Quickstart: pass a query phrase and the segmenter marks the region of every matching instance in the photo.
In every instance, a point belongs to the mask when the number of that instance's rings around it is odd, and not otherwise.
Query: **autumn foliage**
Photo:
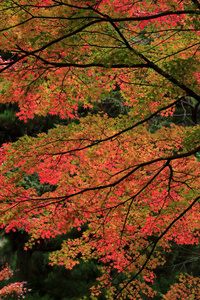
[[[11,296],[15,294],[18,295],[19,298],[25,294],[26,289],[24,288],[25,282],[14,282],[16,283],[11,283],[6,286],[5,286],[1,289],[0,290],[0,295],[1,299],[5,298],[9,295],[11,295]],[[0,280],[6,280],[11,279],[9,278],[13,276],[13,272],[7,264],[5,267],[4,266],[0,272]]]
[[[170,250],[172,241],[178,244],[198,244],[200,224],[199,203],[200,170],[196,155],[200,150],[200,129],[197,123],[190,127],[169,124],[152,133],[150,128],[155,118],[173,116],[177,106],[186,103],[194,109],[200,104],[200,75],[199,71],[200,33],[199,25],[200,3],[194,0],[132,1],[128,0],[76,1],[28,1],[1,1],[0,7],[1,21],[1,87],[0,103],[17,103],[19,107],[18,117],[25,121],[35,115],[57,114],[70,121],[67,126],[61,125],[35,137],[24,136],[16,142],[2,145],[0,152],[0,195],[1,227],[7,231],[23,230],[30,234],[30,239],[25,248],[31,247],[42,239],[48,239],[76,228],[83,234],[78,238],[64,241],[61,249],[50,255],[51,265],[63,265],[70,270],[81,260],[86,261],[94,259],[100,262],[102,273],[97,285],[91,288],[91,299],[97,299],[102,290],[106,290],[108,299],[141,299],[143,293],[152,298],[155,293],[152,288],[155,268],[166,263],[163,253]],[[92,111],[103,99],[105,103],[112,93],[121,106],[126,108],[126,114],[120,114],[115,118],[110,118],[105,111]],[[35,174],[39,176],[40,182],[56,186],[54,190],[39,196],[34,188],[25,189],[22,183],[25,175]],[[174,295],[178,294],[185,299],[191,299],[189,289],[183,290],[178,283],[172,289]],[[196,280],[186,275],[180,284],[186,286]],[[89,112],[87,116],[80,118],[79,109]],[[164,299],[178,299],[167,294]],[[115,283],[122,273],[124,278]],[[11,55],[5,59],[5,53]]]
[[[183,275],[182,273],[180,277],[178,283],[174,284],[168,292],[164,297],[165,300],[171,299],[169,300],[183,299],[181,298],[188,299],[200,299],[199,290],[200,292],[200,282],[199,278],[194,278],[191,276],[187,274]]]

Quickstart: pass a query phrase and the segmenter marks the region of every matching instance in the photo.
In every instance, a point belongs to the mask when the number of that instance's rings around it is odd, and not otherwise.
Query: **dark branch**
[[[51,200],[53,200],[52,202],[48,203],[45,204],[44,207],[48,205],[54,204],[65,201],[66,200],[75,196],[76,196],[80,195],[89,191],[93,191],[106,189],[117,185],[134,173],[141,168],[159,162],[166,161],[168,166],[171,161],[188,157],[195,154],[200,151],[200,146],[199,146],[193,150],[183,153],[170,156],[157,158],[153,160],[142,163],[137,165],[129,172],[116,181],[112,183],[106,184],[84,189],[75,193],[65,196],[44,198],[40,197],[41,198],[31,198],[31,201]],[[30,201],[30,199],[29,199],[21,201],[21,202],[25,202]]]
[[[144,263],[140,269],[121,289],[115,296],[113,299],[117,299],[121,294],[124,289],[141,274],[144,269],[151,258],[152,255],[154,251],[155,250],[158,243],[173,226],[176,222],[180,220],[199,200],[200,198],[200,196],[196,197],[193,202],[177,217],[171,222],[163,232],[156,240],[151,250]]]
[[[64,152],[51,153],[50,155],[62,155],[80,151],[85,149],[90,148],[94,146],[107,141],[112,140],[116,138],[122,134],[127,132],[149,121],[153,118],[161,113],[161,112],[166,110],[174,106],[178,103],[184,98],[182,97],[180,98],[168,105],[161,108],[154,113],[152,114],[148,117],[140,121],[139,121],[133,125],[124,129],[117,133],[113,135],[100,140],[92,141],[92,144],[82,147],[83,148],[74,149]],[[48,155],[47,153],[46,155]]]

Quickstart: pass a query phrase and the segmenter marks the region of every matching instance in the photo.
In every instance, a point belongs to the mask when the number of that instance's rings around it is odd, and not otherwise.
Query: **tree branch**
[[[120,290],[114,297],[113,299],[117,299],[121,294],[124,289],[141,274],[144,269],[149,261],[154,251],[155,250],[158,243],[171,228],[174,224],[182,218],[195,204],[199,201],[200,197],[199,195],[197,198],[195,198],[193,202],[177,217],[171,222],[163,232],[156,240],[151,250],[144,263],[140,269]]]

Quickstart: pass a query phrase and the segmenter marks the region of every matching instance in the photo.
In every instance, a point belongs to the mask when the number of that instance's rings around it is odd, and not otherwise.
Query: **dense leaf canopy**
[[[0,103],[17,103],[19,107],[18,117],[25,122],[35,116],[60,115],[62,119],[69,119],[68,126],[60,125],[36,137],[24,136],[14,143],[3,144],[0,150],[1,169],[0,206],[2,227],[7,232],[22,229],[30,234],[30,240],[26,247],[30,247],[41,239],[54,237],[75,228],[82,232],[80,238],[64,240],[61,250],[51,253],[51,263],[65,266],[70,269],[81,260],[95,259],[101,262],[102,272],[98,285],[93,287],[91,293],[94,300],[105,287],[108,299],[141,299],[143,293],[153,297],[154,293],[149,284],[154,280],[154,268],[165,263],[162,251],[170,251],[171,241],[181,244],[198,244],[200,223],[199,204],[200,168],[196,157],[200,149],[200,130],[196,114],[200,101],[200,70],[199,65],[200,43],[200,3],[196,0],[164,0],[160,1],[150,0],[142,1],[118,0],[86,1],[54,0],[31,0],[1,1],[0,7],[1,23],[0,27],[1,41],[0,51],[1,61]],[[173,116],[178,105],[183,107],[187,104],[193,111],[193,126],[188,127],[169,124],[152,133],[150,129],[154,118]],[[23,184],[24,176],[39,175],[40,182],[56,186],[54,190],[40,196],[34,188],[25,188]],[[99,103],[107,103],[108,111],[111,95],[121,114],[111,118]],[[80,117],[80,109],[88,112],[86,117]],[[86,230],[81,229],[86,224]]]

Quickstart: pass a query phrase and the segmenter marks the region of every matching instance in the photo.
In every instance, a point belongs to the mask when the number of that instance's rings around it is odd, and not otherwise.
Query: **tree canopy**
[[[35,116],[58,115],[64,120],[68,119],[68,124],[60,124],[45,133],[40,133],[35,137],[25,135],[13,143],[4,143],[0,149],[1,186],[0,193],[1,226],[6,232],[20,230],[30,233],[30,239],[25,248],[31,247],[42,239],[48,239],[77,228],[81,237],[64,241],[61,249],[50,254],[51,264],[63,265],[71,270],[80,261],[99,260],[102,273],[98,284],[91,289],[91,299],[97,299],[102,290],[106,290],[107,299],[142,299],[143,295],[155,296],[151,284],[155,276],[154,270],[165,263],[163,252],[170,251],[172,241],[178,244],[198,244],[200,223],[199,204],[200,169],[198,160],[200,131],[198,116],[200,100],[200,76],[199,65],[200,43],[200,4],[198,0],[164,0],[160,1],[152,0],[141,1],[119,0],[86,1],[54,0],[30,0],[1,1],[0,8],[1,23],[0,28],[1,39],[0,52],[0,103],[17,103],[19,108],[17,116],[25,122]],[[183,121],[189,117],[186,107],[191,109],[191,125],[170,123],[166,125],[161,122],[158,130],[151,130],[154,120],[174,116],[178,106],[183,108]],[[53,185],[55,189],[39,195],[34,187],[24,187],[24,177],[38,175],[41,184]],[[189,276],[182,279],[182,284],[196,281]],[[182,295],[178,284],[173,292]],[[164,299],[172,299],[169,292]],[[112,104],[115,111],[109,115]],[[199,288],[194,291],[198,296]]]

